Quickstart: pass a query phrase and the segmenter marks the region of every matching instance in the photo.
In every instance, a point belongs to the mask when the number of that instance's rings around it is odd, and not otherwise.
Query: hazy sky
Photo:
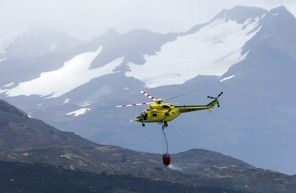
[[[137,28],[143,28],[158,32],[180,31],[184,31],[196,24],[204,22],[212,18],[218,12],[224,8],[230,8],[236,5],[242,5],[257,6],[269,9],[280,5],[284,5],[292,12],[296,15],[296,0],[144,0],[51,0],[0,0],[0,38],[16,32],[22,31],[27,28],[37,26],[57,29],[68,32],[81,37],[86,38],[93,36],[97,36],[105,31],[109,28],[114,28],[119,31],[122,32]]]

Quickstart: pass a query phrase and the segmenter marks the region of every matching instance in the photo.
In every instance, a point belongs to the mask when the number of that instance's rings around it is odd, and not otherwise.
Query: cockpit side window
[[[163,105],[162,108],[164,109],[168,109],[171,108],[167,105]]]
[[[143,119],[146,120],[147,120],[147,118],[148,114],[146,113],[144,113]]]

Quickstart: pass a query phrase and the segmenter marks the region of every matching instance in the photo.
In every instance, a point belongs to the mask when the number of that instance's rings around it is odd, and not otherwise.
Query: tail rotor
[[[212,99],[217,101],[217,106],[220,107],[220,104],[218,99],[223,93],[224,92],[220,92],[217,97],[207,96],[207,98]]]

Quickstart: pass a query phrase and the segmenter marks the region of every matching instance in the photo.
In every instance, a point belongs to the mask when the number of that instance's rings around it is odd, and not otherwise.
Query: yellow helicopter
[[[164,128],[168,126],[168,122],[173,120],[183,113],[202,110],[212,110],[216,104],[219,108],[220,106],[220,102],[219,104],[218,98],[224,93],[222,92],[216,97],[207,96],[209,97],[207,98],[213,99],[211,102],[205,105],[190,105],[178,106],[172,103],[166,102],[164,101],[168,100],[179,97],[179,96],[183,96],[184,94],[169,98],[169,99],[164,100],[154,97],[146,92],[145,91],[141,91],[142,94],[147,97],[154,101],[152,102],[144,103],[140,103],[124,105],[119,105],[115,107],[127,107],[145,105],[149,105],[149,109],[144,110],[139,116],[134,119],[134,121],[139,122],[141,122],[143,127],[145,126],[145,123],[158,123],[162,124],[162,128]]]
[[[171,163],[171,157],[169,153],[168,146],[168,141],[165,133],[164,128],[168,126],[168,122],[173,120],[183,113],[202,110],[212,110],[216,104],[220,108],[220,104],[218,98],[224,93],[222,92],[216,97],[207,96],[213,101],[205,105],[190,105],[178,106],[172,103],[166,102],[165,101],[182,96],[190,92],[186,93],[169,98],[164,100],[154,97],[146,92],[144,90],[140,92],[144,95],[154,101],[152,102],[144,103],[140,103],[124,105],[119,105],[115,107],[129,107],[134,106],[149,105],[149,108],[143,111],[138,117],[134,118],[134,121],[141,122],[143,127],[145,126],[145,123],[160,123],[162,126],[162,131],[165,143],[165,148],[166,146],[165,152],[162,157],[163,163],[165,166],[169,166]]]

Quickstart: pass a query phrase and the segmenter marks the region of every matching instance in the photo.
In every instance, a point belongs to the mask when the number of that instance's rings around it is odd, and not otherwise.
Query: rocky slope
[[[89,193],[93,192],[100,193],[145,193],[164,192],[177,193],[181,192],[196,193],[216,193],[220,192],[235,193],[247,193],[244,191],[237,191],[225,188],[199,186],[195,187],[189,186],[182,184],[165,182],[133,177],[129,175],[108,175],[104,173],[100,174],[79,171],[77,170],[69,170],[44,164],[27,164],[21,163],[0,161],[0,187],[3,192],[9,193],[13,193],[17,192],[22,193],[69,193]]]
[[[226,189],[233,191],[266,192],[276,193],[283,192],[293,192],[296,187],[296,181],[293,177],[279,173],[255,168],[248,164],[241,161],[219,153],[198,149],[172,155],[173,163],[170,167],[164,167],[161,162],[161,156],[158,154],[153,154],[137,152],[115,146],[101,145],[95,144],[84,139],[72,133],[60,131],[50,126],[39,120],[28,117],[25,113],[5,102],[1,100],[0,105],[1,124],[0,129],[0,138],[1,142],[0,155],[1,160],[18,162],[33,163],[45,163],[74,170],[78,169],[84,171],[89,171],[97,173],[105,173],[109,175],[129,175],[153,180],[170,182],[191,186]]]

